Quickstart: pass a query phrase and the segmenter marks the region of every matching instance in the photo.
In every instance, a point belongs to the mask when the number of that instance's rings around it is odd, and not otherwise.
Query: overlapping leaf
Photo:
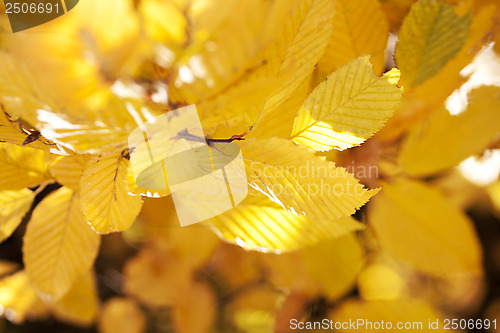
[[[469,95],[469,104],[465,112],[458,115],[452,115],[444,108],[436,110],[429,118],[424,120],[410,131],[407,139],[401,151],[400,162],[408,174],[419,176],[424,176],[439,172],[456,165],[468,157],[481,152],[500,132],[500,87],[484,86],[472,91]]]
[[[248,182],[251,187],[264,194],[274,202],[296,215],[303,215],[312,219],[323,219],[332,220],[351,215],[371,197],[375,194],[378,190],[367,190],[350,174],[343,168],[339,168],[319,157],[305,147],[299,146],[288,140],[276,138],[262,140],[254,139],[245,140],[241,145],[241,149],[245,164]]]
[[[219,116],[219,122],[227,120],[228,116],[245,121],[250,125],[254,125],[257,121],[263,125],[276,115],[276,111],[309,76],[323,53],[331,31],[330,17],[332,6],[331,1],[321,0],[300,0],[295,3],[292,14],[287,23],[280,28],[274,42],[259,54],[260,63],[249,70],[247,75],[234,86],[212,100],[207,101],[199,107],[202,115]]]
[[[173,84],[168,87],[169,98],[174,101],[190,104],[206,99],[228,88],[230,84],[246,76],[246,71],[254,65],[253,60],[264,47],[273,40],[274,33],[286,18],[286,14],[294,2],[281,0],[270,2],[260,0],[247,2],[243,1],[229,0],[222,7],[215,3],[206,3],[201,10],[194,5],[187,2],[179,5],[184,17],[186,29],[180,39],[186,41],[177,45],[171,45],[170,51],[174,56],[174,62],[170,64],[171,78]],[[196,25],[189,25],[190,21],[196,19]]]
[[[216,216],[208,221],[220,235],[230,241],[249,249],[272,251],[290,251],[305,246],[312,245],[322,240],[336,238],[364,227],[364,226],[349,216],[338,220],[322,219],[312,219],[302,215],[297,215],[285,210],[280,206],[261,194],[252,190],[247,198],[233,209],[223,214]]]
[[[54,160],[49,162],[49,169],[52,174],[59,184],[63,185],[77,191],[79,190],[80,177],[82,176],[84,168],[87,162],[90,157],[89,155],[71,155],[67,156],[57,156]]]
[[[19,119],[14,119],[11,115],[7,113],[3,107],[1,112],[0,110],[0,137],[1,141],[18,145],[23,146],[45,150],[55,149],[55,144],[50,142],[42,137],[41,137],[39,132],[34,130],[29,132],[22,128],[21,123]]]
[[[28,315],[38,312],[48,312],[46,308],[37,295],[35,290],[31,284],[25,271],[19,271],[0,280],[0,305],[4,311],[6,318],[10,321],[18,324],[24,322],[24,321]]]
[[[73,286],[63,298],[53,305],[52,311],[58,319],[72,323],[75,323],[83,326],[92,324],[97,314],[98,304],[98,297],[96,291],[96,283],[92,268],[90,272],[85,273],[75,282]]]
[[[46,197],[35,209],[26,231],[23,249],[25,269],[30,280],[41,296],[50,301],[59,300],[65,293],[69,291],[75,281],[85,272],[89,270],[99,250],[100,238],[87,224],[83,217],[78,194],[71,190],[63,187]]]
[[[0,190],[16,190],[36,185],[51,179],[50,173],[49,173],[44,159],[45,155],[44,151],[32,148],[19,146],[14,144],[4,143],[0,143],[0,172],[2,176],[0,179]]]
[[[87,163],[80,181],[80,193],[83,211],[86,220],[97,233],[107,233],[125,230],[132,224],[142,208],[143,200],[141,197],[128,195],[128,191],[126,178],[129,170],[130,163],[126,158],[121,155],[111,155],[107,156],[94,156]]]
[[[396,85],[398,74],[396,70],[389,72],[382,77],[377,77],[374,73],[368,57],[364,56],[352,61],[327,77],[326,81],[317,86],[298,111],[292,132],[292,139],[296,142],[302,144],[311,149],[322,151],[329,150],[333,148],[346,149],[362,143],[382,127],[398,106],[402,94]]]
[[[385,184],[381,193],[371,203],[371,207],[369,211],[369,222],[373,227],[382,248],[418,269],[431,274],[440,275],[447,275],[457,273],[481,273],[482,254],[479,242],[472,223],[462,211],[452,205],[440,191],[420,182],[401,179],[391,184]]]
[[[356,1],[348,0],[335,0],[334,5],[333,27],[332,33],[325,52],[319,63],[319,69],[325,73],[329,74],[336,69],[354,59],[366,54],[372,55],[371,61],[374,66],[376,75],[380,75],[383,73],[385,62],[384,52],[386,48],[389,29],[386,19],[380,5],[379,1],[375,0],[361,0]]]
[[[18,191],[0,191],[0,242],[4,241],[8,237],[10,236],[20,223],[32,204],[34,197],[34,193],[26,188]]]
[[[402,84],[406,88],[417,86],[438,73],[448,61],[456,55],[464,44],[468,33],[472,17],[471,13],[461,16],[457,15],[453,6],[442,1],[428,0],[420,0],[413,5],[399,32],[399,39],[396,49],[395,57],[397,66],[401,71]]]

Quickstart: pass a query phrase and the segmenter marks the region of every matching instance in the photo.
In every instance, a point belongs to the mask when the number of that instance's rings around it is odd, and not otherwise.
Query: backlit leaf
[[[440,1],[430,0],[418,0],[412,7],[399,32],[399,39],[396,47],[395,56],[396,63],[401,71],[402,84],[406,88],[417,86],[438,73],[449,60],[454,57],[464,44],[468,33],[472,17],[471,13],[461,16],[456,14],[453,6]]]
[[[52,311],[56,317],[60,320],[66,321],[70,323],[75,323],[79,325],[88,326],[92,324],[97,314],[98,304],[98,299],[96,291],[96,283],[93,274],[93,269],[91,271],[82,275],[74,284],[67,294],[52,307]]]
[[[227,120],[228,114],[241,121],[246,121],[247,125],[265,126],[270,117],[278,116],[278,107],[293,95],[294,91],[301,86],[311,74],[323,53],[332,28],[330,18],[332,7],[331,1],[325,0],[298,0],[292,10],[292,13],[286,24],[280,28],[275,40],[259,54],[260,64],[251,68],[248,74],[234,86],[212,100],[207,101],[199,107],[202,115],[219,116],[219,122]]]
[[[17,145],[40,149],[48,151],[51,148],[56,148],[55,144],[50,142],[42,137],[38,131],[32,131],[29,133],[22,129],[21,123],[19,119],[14,119],[10,114],[6,112],[2,105],[2,111],[0,111],[0,137],[2,142],[12,143]]]
[[[38,310],[42,312],[47,312],[43,304],[36,294],[36,291],[30,283],[26,274],[25,271],[19,271],[0,280],[0,305],[6,318],[10,321],[18,324],[24,322],[24,320]]]
[[[4,143],[0,143],[0,172],[3,177],[0,177],[0,190],[16,190],[36,185],[42,183],[51,179],[50,173],[48,172],[44,157],[46,152],[32,148],[19,146],[14,144]]]
[[[1,242],[8,238],[18,226],[29,209],[34,199],[34,193],[26,188],[18,191],[0,191],[0,242]]]
[[[336,238],[353,231],[362,229],[363,225],[349,216],[338,220],[318,219],[311,219],[301,215],[297,215],[285,210],[279,205],[273,202],[263,195],[252,190],[247,198],[233,209],[223,214],[216,216],[208,221],[222,237],[247,249],[267,250],[271,251],[276,250],[280,252],[293,250],[300,247],[314,244],[324,239]]]
[[[87,222],[91,225],[94,230],[99,233],[107,233],[121,231],[128,228],[132,224],[142,208],[143,200],[140,196],[129,196],[126,179],[130,163],[126,158],[120,155],[111,155],[107,156],[102,155],[92,157],[87,163],[80,181],[80,193],[82,204],[83,213]]]
[[[434,275],[445,275],[457,273],[481,273],[482,254],[478,239],[472,224],[464,213],[452,205],[444,195],[437,189],[416,181],[400,179],[391,183],[385,184],[382,191],[373,201],[369,210],[369,222],[374,229],[381,247],[393,255],[420,270]]]
[[[325,52],[319,63],[319,69],[328,74],[352,60],[366,54],[372,55],[371,61],[374,66],[376,75],[382,75],[385,64],[385,56],[384,52],[387,46],[388,30],[388,25],[385,17],[378,0],[360,0],[356,1],[348,0],[335,0],[334,5],[333,27],[332,33]]]
[[[58,183],[77,191],[79,190],[80,177],[83,173],[84,168],[89,158],[89,155],[72,155],[68,156],[59,156],[49,163],[49,169],[51,173],[57,181]]]
[[[364,263],[364,251],[360,243],[352,233],[332,240],[323,241],[313,246],[307,247],[300,251],[282,254],[283,255],[268,255],[263,259],[268,263],[271,273],[270,279],[275,284],[311,297],[322,295],[335,299],[347,292],[354,286],[357,274],[359,273]]]
[[[335,167],[333,163],[329,162],[317,156],[311,150],[284,139],[272,138],[263,140],[255,139],[249,139],[242,142],[241,147],[246,169],[248,182],[251,187],[264,194],[274,202],[296,215],[303,215],[312,219],[323,219],[332,220],[351,215],[379,190],[367,190],[349,173],[343,168]]]
[[[76,280],[85,272],[89,270],[99,250],[100,238],[87,224],[82,215],[79,197],[74,191],[63,187],[45,198],[35,209],[26,231],[23,248],[25,268],[30,280],[41,296],[50,301],[58,300],[68,292]]]
[[[408,174],[419,176],[424,176],[439,172],[459,164],[463,160],[472,155],[479,153],[487,147],[500,132],[500,87],[484,86],[472,91],[469,95],[469,104],[465,112],[457,115],[450,115],[445,108],[437,109],[431,116],[412,128],[402,149],[400,157],[400,162]]]
[[[352,61],[327,77],[326,81],[318,85],[302,105],[295,120],[292,132],[292,140],[314,150],[324,151],[336,148],[341,150],[361,144],[381,128],[390,117],[399,104],[401,93],[396,86],[398,71],[394,70],[378,78],[373,72],[373,68],[366,56]]]

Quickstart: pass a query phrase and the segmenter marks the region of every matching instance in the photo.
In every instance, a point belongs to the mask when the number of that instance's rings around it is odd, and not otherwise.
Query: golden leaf
[[[335,239],[323,241],[311,247],[307,247],[300,251],[288,253],[281,255],[267,255],[264,259],[267,263],[271,272],[271,281],[275,284],[311,297],[323,295],[335,300],[350,290],[355,284],[356,278],[364,263],[364,251],[360,243],[352,233]]]
[[[303,215],[314,219],[319,218],[332,220],[351,215],[379,190],[367,190],[349,173],[343,168],[336,167],[331,163],[316,155],[305,147],[299,146],[288,140],[275,138],[261,140],[255,139],[249,139],[242,142],[241,147],[246,169],[249,186],[264,194],[287,210],[297,215]]]
[[[6,318],[13,323],[21,324],[28,317],[30,317],[36,314],[43,314],[48,312],[48,308],[46,308],[38,297],[36,291],[32,286],[28,280],[27,274],[22,270],[0,280],[0,305]]]
[[[457,115],[450,115],[445,108],[437,109],[431,116],[412,128],[402,148],[400,155],[400,163],[408,174],[415,176],[427,176],[451,168],[470,156],[479,153],[487,147],[500,132],[500,87],[484,86],[472,91],[469,95],[469,104],[465,112]]]
[[[132,224],[142,208],[143,200],[140,196],[129,196],[126,179],[130,163],[126,158],[121,155],[111,155],[107,156],[102,155],[92,157],[87,163],[80,181],[80,194],[83,212],[86,220],[97,233],[108,233],[120,231],[128,228]]]
[[[52,161],[48,163],[50,171],[59,184],[63,185],[77,191],[79,190],[80,179],[83,173],[84,168],[86,164],[90,157],[87,155],[70,155],[68,156],[58,156]]]
[[[385,65],[385,52],[389,31],[388,25],[386,19],[379,3],[377,0],[360,0],[356,1],[348,0],[336,0],[334,3],[333,30],[324,55],[320,60],[318,68],[322,71],[328,74],[350,61],[367,54],[371,55],[371,61],[375,69],[375,74],[380,75],[383,73]]]
[[[345,217],[338,220],[322,219],[311,219],[301,215],[297,215],[285,210],[278,203],[273,203],[270,199],[254,190],[250,190],[248,197],[233,209],[211,219],[206,222],[216,230],[220,236],[233,243],[240,245],[247,249],[266,251],[290,251],[304,246],[311,245],[325,239],[336,238],[351,232],[362,229],[363,225],[350,217]]]
[[[0,143],[0,169],[2,176],[0,179],[0,190],[17,190],[32,186],[51,180],[51,177],[46,165],[44,157],[46,156],[44,151],[32,148],[19,146],[14,144],[4,143]]]
[[[18,226],[27,212],[30,208],[35,196],[33,192],[27,189],[24,189],[16,191],[0,191],[0,243],[11,235]]]
[[[461,16],[456,14],[453,6],[440,1],[430,0],[418,0],[412,7],[399,32],[399,39],[396,46],[395,57],[396,63],[401,72],[402,85],[407,89],[419,85],[439,72],[447,62],[457,54],[464,44],[468,33],[472,17],[471,13]]]
[[[398,74],[397,70],[390,71],[382,77],[377,77],[373,72],[373,68],[367,57],[365,56],[352,61],[327,77],[327,80],[318,85],[302,105],[295,120],[291,136],[294,141],[314,150],[324,151],[336,148],[341,150],[361,144],[381,128],[390,117],[399,104],[401,93],[396,84]]]
[[[457,273],[470,273],[479,274],[482,270],[482,255],[481,248],[472,223],[463,212],[453,206],[439,190],[419,182],[400,179],[391,184],[385,184],[382,191],[373,201],[369,210],[369,222],[374,230],[381,247],[396,257],[410,264],[419,270],[436,275],[447,275]]]
[[[35,209],[26,231],[23,249],[25,269],[30,280],[41,296],[48,301],[57,301],[68,292],[76,280],[91,267],[99,249],[100,237],[88,226],[83,217],[78,195],[74,191],[63,187],[46,197]]]
[[[88,326],[92,324],[97,314],[98,304],[98,296],[96,292],[96,284],[93,272],[93,269],[90,272],[86,273],[77,280],[73,285],[73,286],[64,297],[52,306],[52,311],[58,319],[82,326]]]

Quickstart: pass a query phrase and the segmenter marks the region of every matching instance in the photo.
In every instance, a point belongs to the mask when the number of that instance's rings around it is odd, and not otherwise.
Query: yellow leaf
[[[29,209],[35,196],[33,192],[27,189],[24,189],[16,191],[0,191],[0,243],[11,235],[18,226]]]
[[[0,143],[0,172],[2,176],[0,179],[0,190],[16,190],[36,185],[51,179],[50,174],[47,169],[44,157],[45,157],[45,151],[27,147],[23,147],[7,143]]]
[[[143,200],[140,196],[129,196],[126,179],[131,164],[126,158],[120,155],[113,155],[105,156],[101,155],[92,157],[87,163],[80,181],[80,191],[83,213],[87,222],[91,225],[94,230],[99,233],[107,233],[121,231],[128,228],[132,224],[142,208]]]
[[[265,196],[254,190],[249,192],[249,196],[233,209],[207,221],[222,237],[231,242],[242,246],[247,249],[279,252],[290,251],[303,246],[312,245],[324,239],[336,238],[351,232],[362,229],[363,225],[349,216],[338,220],[320,219],[311,219],[301,215],[297,215],[285,210]]]
[[[342,237],[332,240],[323,241],[316,246],[305,248],[303,252],[303,256],[305,264],[310,275],[318,284],[325,295],[329,298],[336,299],[348,291],[354,286],[356,279],[364,264],[364,250],[354,234],[349,234]]]
[[[352,322],[359,323],[359,326],[347,325],[341,332],[363,332],[370,333],[383,331],[392,332],[397,330],[411,332],[425,331],[428,332],[448,332],[451,330],[442,328],[444,324],[442,315],[423,301],[411,300],[389,301],[380,301],[366,302],[351,300],[342,303],[342,305],[334,310],[329,316],[334,322]],[[438,327],[428,327],[431,321],[434,325],[438,319]],[[399,327],[396,325],[403,325]],[[382,327],[382,321],[384,326]]]
[[[279,108],[283,112],[269,112],[262,116],[258,126],[253,127],[246,137],[254,137],[262,139],[274,137],[289,138],[293,127],[294,120],[298,111],[304,100],[305,100],[312,90],[311,84],[312,78],[311,74],[293,93],[286,101],[281,104]]]
[[[47,108],[38,112],[36,116],[28,118],[40,131],[44,137],[78,153],[83,153],[121,152],[127,148],[129,134],[138,126],[138,122],[142,122],[154,117],[155,113],[147,108],[142,101],[133,99],[123,99],[116,97],[109,98],[106,105],[94,111],[79,109],[80,115],[67,114],[60,109]]]
[[[331,29],[330,17],[331,9],[331,1],[325,0],[299,0],[294,3],[291,16],[286,24],[281,27],[277,36],[273,42],[258,55],[260,62],[249,70],[247,75],[238,81],[236,86],[224,91],[215,98],[200,105],[201,118],[212,117],[220,123],[227,119],[228,115],[241,121],[245,121],[247,125],[255,125],[256,129],[262,126],[266,127],[266,121],[276,116],[279,107],[307,80],[324,51]]]
[[[293,127],[292,138],[295,142],[302,144],[313,150],[323,151],[337,148],[341,150],[361,144],[381,128],[390,117],[399,104],[401,93],[395,82],[398,75],[397,70],[390,71],[382,77],[377,77],[373,72],[373,68],[367,57],[365,56],[352,61],[327,77],[326,81],[317,86],[299,110]]]
[[[98,300],[95,283],[95,279],[93,275],[93,269],[90,272],[86,273],[77,280],[67,294],[52,307],[52,311],[58,319],[74,324],[84,326],[88,326],[92,324],[97,314]]]
[[[55,144],[41,137],[40,132],[36,131],[27,132],[27,131],[22,129],[21,123],[19,119],[14,119],[11,115],[6,112],[4,107],[0,104],[2,111],[0,111],[0,136],[1,142],[5,142],[23,146],[45,150],[47,151],[51,148],[56,149]]]
[[[483,7],[478,13],[474,15],[465,44],[455,57],[447,62],[445,66],[434,76],[425,81],[424,83],[406,92],[401,106],[395,114],[388,122],[386,126],[377,134],[377,139],[389,141],[393,140],[403,133],[417,121],[428,115],[430,111],[437,107],[441,107],[445,101],[455,89],[459,88],[467,79],[461,75],[462,70],[471,62],[476,54],[484,46],[484,41],[488,36],[492,27],[493,21],[494,11],[492,7]]]
[[[411,6],[417,1],[415,0],[379,0],[379,1],[384,12],[387,20],[389,24],[390,30],[392,32],[397,32],[399,29],[403,20],[406,16],[409,11]]]
[[[59,184],[63,185],[77,191],[79,190],[79,186],[80,180],[82,174],[86,163],[89,159],[89,155],[71,155],[69,156],[60,156],[56,157],[53,161],[49,162],[49,169],[52,174]]]
[[[30,280],[41,296],[48,301],[57,301],[69,291],[73,284],[84,272],[88,271],[93,263],[99,249],[100,237],[86,223],[82,214],[78,194],[71,190],[63,187],[45,198],[35,209],[26,231],[23,249],[25,268]]]
[[[35,290],[29,282],[25,271],[20,271],[0,280],[0,305],[6,318],[11,322],[19,324],[24,322],[25,318],[36,312],[38,307],[40,312],[45,312],[44,306],[38,297]]]
[[[385,52],[389,30],[386,19],[379,3],[377,0],[360,0],[356,1],[348,0],[336,0],[334,3],[334,13],[332,34],[329,41],[324,55],[320,60],[318,68],[322,71],[328,74],[345,64],[363,55],[368,54],[372,55],[371,61],[374,66],[376,75],[382,75],[385,65]]]
[[[126,298],[120,298],[116,297],[107,301],[102,310],[102,314],[100,316],[98,324],[99,332],[104,333],[142,333],[146,332],[146,319],[144,314],[140,308],[132,299]]]
[[[429,118],[424,120],[410,131],[401,151],[400,162],[408,174],[415,176],[427,176],[445,170],[458,164],[469,156],[479,153],[487,147],[500,132],[500,87],[484,86],[472,91],[469,95],[469,104],[465,112],[457,115],[452,115],[444,108],[436,110]]]
[[[261,140],[255,139],[244,140],[241,144],[242,155],[245,161],[248,182],[251,187],[264,194],[285,209],[297,215],[303,215],[313,219],[324,219],[333,220],[353,214],[357,209],[369,200],[379,190],[367,190],[349,173],[343,168],[338,168],[323,158],[317,156],[311,151],[288,140],[275,138]]]
[[[311,247],[307,247],[300,251],[277,255],[268,255],[263,258],[268,263],[271,274],[270,279],[275,284],[311,297],[322,295],[332,299],[336,299],[351,289],[356,282],[356,278],[364,263],[364,251],[360,243],[352,233],[335,239],[323,241]]]
[[[482,271],[482,255],[481,248],[472,223],[463,212],[452,205],[440,191],[420,182],[401,179],[393,184],[385,184],[382,191],[373,201],[369,210],[369,222],[374,230],[381,247],[396,257],[410,264],[417,269],[435,275],[448,275],[458,273],[472,273],[477,274]]]
[[[291,16],[278,38],[270,48],[265,51],[271,73],[278,75],[282,82],[279,82],[279,88],[270,95],[266,101],[256,120],[258,122],[260,118],[276,110],[278,106],[289,98],[292,94],[310,75],[313,71],[318,61],[323,54],[332,28],[331,19],[332,6],[331,1],[325,0],[310,0],[308,1],[300,1],[295,9],[293,16]],[[293,78],[288,78],[289,73],[293,73]],[[256,119],[251,114],[251,119]]]
[[[144,17],[142,23],[147,34],[156,40],[167,44],[172,43],[179,44],[185,42],[186,37],[185,30],[188,22],[186,18],[183,14],[181,6],[173,1],[149,0],[144,0],[139,3],[139,8],[140,12]]]
[[[12,118],[17,118],[28,110],[33,112],[43,105],[42,101],[46,94],[44,90],[40,87],[33,77],[25,64],[21,62],[9,53],[4,52],[0,52],[0,61],[2,64],[2,74],[0,77],[0,101],[7,111],[8,109]],[[4,120],[1,121],[3,126]]]
[[[453,6],[440,1],[430,0],[418,0],[412,7],[399,32],[399,39],[396,46],[395,57],[396,63],[401,72],[402,85],[407,89],[417,86],[438,73],[448,61],[456,55],[464,44],[468,33],[472,17],[471,13],[461,16],[456,14]]]
[[[253,1],[228,0],[223,7],[214,2],[187,4],[180,6],[187,22],[195,19],[196,25],[186,25],[185,33],[188,44],[180,43],[169,50],[176,62],[167,65],[171,71],[169,78],[174,83],[168,86],[168,95],[170,100],[190,104],[209,98],[222,91],[246,75],[246,71],[253,65],[253,61],[261,50],[272,41],[276,30],[284,21],[292,2],[283,0],[270,2],[261,0]],[[235,35],[234,31],[240,32]]]

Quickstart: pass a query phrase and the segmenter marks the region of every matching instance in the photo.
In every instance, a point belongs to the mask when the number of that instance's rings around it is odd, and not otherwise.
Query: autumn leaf
[[[391,184],[385,184],[382,193],[374,199],[370,208],[369,223],[373,227],[382,248],[418,269],[428,273],[440,276],[457,273],[470,273],[477,274],[481,272],[482,253],[477,236],[471,222],[464,213],[450,203],[439,190],[417,181],[400,179]]]
[[[361,144],[381,128],[390,117],[399,104],[401,93],[396,86],[398,72],[393,70],[382,77],[377,77],[373,72],[373,68],[367,57],[361,57],[349,63],[327,77],[326,81],[317,86],[311,94],[304,102],[298,112],[292,131],[291,137],[294,141],[314,150],[325,151],[334,148],[342,150]]]
[[[336,238],[357,230],[363,229],[363,225],[349,216],[338,220],[322,219],[312,219],[284,210],[278,203],[273,203],[270,199],[254,190],[252,190],[247,198],[233,209],[207,221],[222,237],[248,249],[252,249],[264,251],[276,251],[280,253],[297,249],[309,245],[313,245],[322,240]]]
[[[242,154],[244,158],[249,186],[257,190],[282,207],[296,215],[302,215],[315,219],[319,218],[332,220],[351,215],[379,190],[367,190],[350,174],[342,168],[335,167],[333,163],[326,161],[309,150],[284,139],[272,138],[263,140],[253,139],[245,140],[241,145]]]
[[[369,54],[372,55],[371,60],[377,75],[382,75],[385,63],[384,58],[384,52],[386,48],[389,29],[379,1],[373,0],[362,0],[358,1],[338,0],[334,2],[333,30],[325,52],[319,63],[319,69],[324,73],[328,74],[351,61],[363,55]]]
[[[454,7],[441,1],[427,0],[420,0],[412,6],[399,32],[399,38],[395,52],[396,63],[401,72],[402,85],[408,89],[418,85],[437,74],[450,59],[454,57],[464,44],[468,33],[472,17],[471,13],[460,16],[455,13]]]
[[[469,103],[467,108],[463,113],[456,115],[451,115],[445,108],[437,109],[429,118],[424,120],[410,131],[401,152],[400,161],[408,174],[416,176],[424,176],[440,172],[458,164],[463,160],[484,150],[500,131],[500,88],[484,86],[473,91],[468,95]],[[454,146],[460,149],[450,149]]]
[[[131,163],[122,155],[99,156],[95,156],[88,160],[80,181],[80,194],[82,205],[83,213],[86,220],[95,231],[99,233],[107,233],[121,231],[127,228],[132,224],[139,213],[143,204],[143,199],[139,196],[130,196],[128,192],[126,178]]]
[[[2,174],[0,181],[0,190],[18,190],[45,182],[50,181],[51,177],[45,162],[45,151],[27,147],[22,147],[14,144],[4,143],[0,143],[0,170]]]
[[[55,301],[60,299],[68,292],[75,281],[91,267],[99,249],[100,237],[87,224],[82,215],[78,194],[72,190],[63,187],[50,195],[37,206],[28,225],[24,239],[23,253],[26,272],[30,280],[40,295],[49,301]]]
[[[17,190],[19,191],[0,191],[0,243],[11,235],[18,226],[29,209],[34,199],[34,193],[27,189]]]

